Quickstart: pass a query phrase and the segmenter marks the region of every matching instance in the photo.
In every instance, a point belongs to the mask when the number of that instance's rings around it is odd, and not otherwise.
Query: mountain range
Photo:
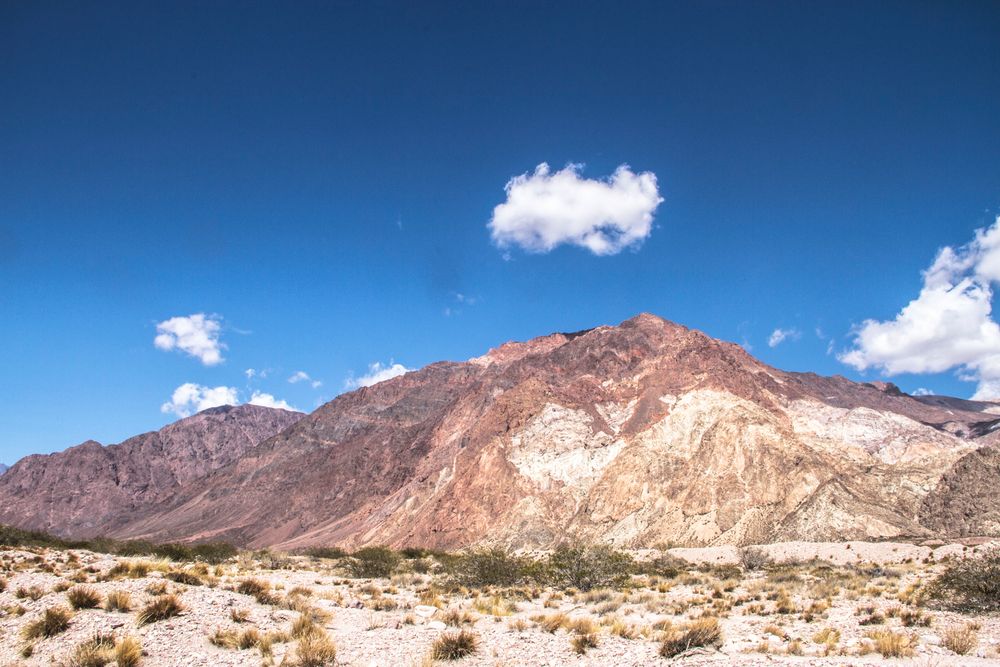
[[[106,536],[157,540],[225,540],[241,545],[286,548],[336,544],[351,547],[376,543],[447,548],[485,543],[545,548],[566,540],[601,541],[623,546],[745,544],[792,540],[844,540],[1000,534],[1000,403],[903,394],[894,384],[782,371],[760,362],[741,347],[645,313],[619,324],[505,344],[465,362],[442,362],[342,395],[308,415],[255,406],[215,408],[113,446],[87,442],[60,453],[25,457],[0,478],[0,522],[72,537]]]

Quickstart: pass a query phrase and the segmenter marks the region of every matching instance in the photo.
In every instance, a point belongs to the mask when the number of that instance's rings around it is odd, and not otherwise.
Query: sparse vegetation
[[[131,610],[131,596],[129,592],[124,590],[116,590],[108,593],[105,599],[104,609],[109,612],[121,612],[126,613]]]
[[[299,667],[333,667],[336,663],[336,645],[325,632],[317,628],[300,638],[296,651]]]
[[[741,567],[746,571],[755,571],[763,569],[772,563],[772,559],[761,549],[753,547],[746,547],[739,549],[738,555]]]
[[[613,549],[604,545],[590,546],[561,546],[550,555],[541,576],[543,580],[547,579],[554,585],[586,591],[599,587],[618,587],[628,580],[633,568],[633,560],[630,555]]]
[[[489,548],[470,551],[459,555],[448,564],[448,571],[458,584],[466,587],[511,586],[521,583],[526,577],[528,564],[526,559],[518,557],[503,549],[497,548]]]

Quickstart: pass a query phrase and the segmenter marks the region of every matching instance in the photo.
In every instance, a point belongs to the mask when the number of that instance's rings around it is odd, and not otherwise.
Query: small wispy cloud
[[[658,191],[656,175],[651,172],[634,173],[627,165],[622,165],[606,180],[589,179],[579,176],[583,165],[573,164],[553,173],[548,164],[542,163],[531,173],[513,177],[505,186],[507,200],[495,208],[488,226],[493,243],[502,250],[515,246],[532,253],[546,253],[563,244],[579,246],[598,256],[618,254],[623,249],[640,245],[651,234],[654,211],[663,200]]]
[[[776,328],[771,334],[768,339],[768,346],[774,348],[786,341],[795,341],[801,339],[801,331],[795,328],[786,329]]]
[[[399,363],[395,363],[391,360],[387,365],[380,362],[374,362],[369,365],[367,373],[359,377],[355,377],[351,376],[346,379],[344,385],[345,389],[350,390],[362,387],[367,387],[402,375],[412,370]]]
[[[927,388],[921,387],[913,391],[912,394],[914,396],[931,396],[935,395],[935,392]]]
[[[222,352],[226,347],[220,340],[221,330],[221,318],[216,315],[207,315],[202,312],[186,316],[178,316],[159,322],[156,326],[157,334],[154,339],[154,347],[165,351],[178,350],[201,361],[206,366],[217,365],[223,361]]]
[[[288,379],[288,383],[295,384],[302,382],[306,382],[310,384],[312,388],[316,389],[322,386],[322,381],[311,378],[309,374],[304,371],[300,370],[294,373]]]

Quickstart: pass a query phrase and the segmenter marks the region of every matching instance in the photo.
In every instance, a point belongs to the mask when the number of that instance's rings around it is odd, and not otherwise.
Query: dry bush
[[[148,594],[155,596],[167,595],[168,591],[168,584],[164,581],[159,581],[149,584],[145,589]]]
[[[194,586],[200,586],[205,583],[202,578],[192,572],[183,570],[173,570],[165,574],[166,578],[174,582]]]
[[[953,652],[959,655],[966,655],[974,650],[978,645],[978,634],[974,626],[966,625],[961,627],[957,626],[949,628],[943,633],[942,640],[943,645]]]
[[[165,595],[159,597],[144,607],[139,613],[136,620],[139,626],[159,621],[175,616],[185,609],[184,607],[175,595]]]
[[[45,637],[52,637],[68,629],[70,620],[72,617],[72,612],[64,607],[51,607],[46,609],[41,618],[26,625],[22,632],[24,638],[28,640]]]
[[[554,633],[568,624],[569,620],[565,613],[558,613],[542,616],[534,619],[545,632]]]
[[[476,622],[476,617],[466,611],[455,608],[451,608],[441,614],[439,619],[448,625],[458,627],[462,625],[470,625]]]
[[[598,645],[598,636],[595,632],[588,634],[579,634],[574,636],[571,640],[571,647],[576,654],[583,655],[591,648],[596,648]]]
[[[299,667],[333,667],[336,663],[336,645],[323,629],[317,628],[300,639],[296,651],[297,663]]]
[[[773,562],[771,558],[761,549],[752,547],[746,547],[739,549],[738,554],[741,567],[746,571],[751,571],[762,570]]]
[[[670,629],[664,639],[659,652],[662,657],[670,658],[696,647],[721,647],[722,639],[721,629],[717,619],[712,617],[705,617],[689,623],[682,627]]]
[[[100,604],[101,600],[101,596],[95,589],[84,586],[75,586],[66,593],[69,602],[73,609],[79,610],[82,609],[90,609],[97,608]]]
[[[595,634],[600,630],[598,626],[590,617],[580,617],[567,622],[565,627],[568,631],[578,635]]]
[[[600,587],[618,587],[627,582],[634,568],[633,560],[630,555],[613,549],[603,544],[591,547],[577,546],[560,546],[549,557],[545,565],[540,567],[535,575],[538,580],[566,588],[573,588],[585,591]]]
[[[435,640],[432,646],[432,657],[436,660],[457,660],[473,654],[478,650],[478,639],[473,633],[466,630],[461,630],[456,632],[444,632]]]
[[[887,629],[882,629],[868,632],[865,636],[872,640],[876,651],[886,658],[893,657],[907,657],[913,654],[912,648],[915,643],[913,639],[909,636],[901,633],[897,633]]]
[[[517,632],[522,632],[528,629],[530,626],[528,622],[521,618],[517,618],[509,621],[507,625],[508,629]]]
[[[131,597],[129,592],[124,590],[116,590],[111,592],[107,595],[105,600],[104,609],[109,612],[121,612],[126,613],[131,610]]]

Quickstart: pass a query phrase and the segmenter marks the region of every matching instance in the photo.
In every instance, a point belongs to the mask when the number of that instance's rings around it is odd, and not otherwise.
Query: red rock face
[[[216,407],[174,423],[158,431],[136,436],[117,445],[105,446],[91,440],[57,454],[27,456],[0,478],[0,522],[67,536],[86,537],[112,533],[132,517],[160,506],[182,489],[197,485],[207,475],[233,462],[254,446],[302,418],[303,414],[257,406]]]
[[[202,466],[187,476],[135,464],[127,497],[138,495],[144,500],[91,506],[71,497],[62,478],[19,476],[16,508],[8,503],[13,486],[0,477],[0,521],[56,527],[68,533],[87,523],[88,530],[158,540],[225,540],[253,546],[359,545],[377,543],[453,548],[480,542],[545,547],[569,538],[622,545],[754,543],[789,539],[832,540],[929,535],[948,531],[941,518],[952,498],[960,498],[965,512],[989,517],[965,526],[991,526],[998,501],[965,488],[953,468],[973,451],[992,446],[1000,404],[905,395],[895,387],[779,371],[756,360],[739,347],[647,314],[618,325],[506,344],[465,363],[440,363],[342,396],[226,461]],[[100,461],[102,448],[85,444],[92,471],[110,496],[123,485],[121,471]],[[999,474],[992,466],[976,465],[976,480]],[[189,460],[197,449],[193,440],[180,459]]]

